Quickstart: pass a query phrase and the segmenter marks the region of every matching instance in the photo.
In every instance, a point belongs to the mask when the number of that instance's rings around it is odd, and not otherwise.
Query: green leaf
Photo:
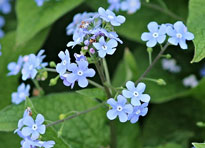
[[[108,144],[109,132],[108,128],[105,123],[106,115],[105,110],[108,110],[104,108],[100,108],[94,111],[64,122],[64,126],[62,136],[71,146],[77,148],[95,147],[105,146]],[[47,122],[59,120],[59,115],[63,114],[67,114],[75,111],[79,112],[95,106],[100,103],[95,100],[81,95],[77,93],[59,93],[41,97],[37,97],[32,99],[32,103],[25,103],[30,105],[28,106],[34,106],[37,112],[43,114]],[[19,105],[12,105],[6,108],[0,112],[0,131],[13,131],[17,126],[18,121],[22,116],[25,108],[23,103]],[[55,127],[58,131],[63,123],[60,124],[53,127]],[[52,137],[49,139],[52,140]]]
[[[26,43],[23,44],[19,46],[17,46],[16,41],[16,33],[14,32],[10,32],[1,40],[2,50],[2,55],[0,59],[1,66],[0,75],[0,85],[1,83],[0,90],[0,109],[4,107],[10,103],[11,101],[11,93],[17,90],[18,82],[18,77],[16,76],[7,76],[8,71],[7,68],[8,63],[12,62],[17,61],[19,56],[22,55],[22,56],[28,54],[35,52],[40,49],[46,38],[48,33],[48,29],[45,29],[37,35],[36,36],[36,37]]]
[[[194,42],[195,48],[195,54],[193,59],[192,62],[198,62],[202,60],[205,56],[205,44],[203,40],[204,37],[205,39],[205,10],[203,6],[205,5],[205,1],[203,0],[190,0],[189,3],[189,15],[187,23],[188,24],[188,28],[195,36]]]
[[[76,91],[78,93],[88,98],[94,99],[98,98],[97,99],[105,100],[106,96],[105,92],[104,91],[104,90],[97,88],[92,88],[90,89],[89,87],[88,89],[84,89]]]
[[[52,24],[59,18],[66,13],[74,8],[82,2],[84,1],[82,0],[61,0],[60,2],[52,1],[46,2],[42,7],[38,7],[35,2],[34,0],[18,0],[17,3],[16,7],[18,22],[17,33],[17,37],[16,37],[18,45],[19,44],[21,44],[28,40],[32,38],[41,31]]]
[[[175,143],[169,143],[167,144],[161,145],[156,148],[184,148],[180,145]]]
[[[205,148],[205,143],[191,143],[193,144],[195,148]]]
[[[183,21],[186,17],[187,11],[187,1],[185,0],[168,0],[164,1],[169,8],[172,12],[176,13],[177,17],[178,18],[174,18],[167,14],[170,14],[166,8],[162,8],[159,3],[158,0],[153,0],[148,3],[142,1],[142,6],[140,10],[139,10],[135,13],[130,15],[125,13],[121,13],[126,17],[126,20],[124,24],[119,27],[116,27],[117,33],[121,34],[129,39],[140,42],[142,42],[141,38],[141,34],[146,31],[147,31],[147,24],[152,21],[155,21],[159,23],[173,23],[176,21],[181,20],[182,17]],[[87,0],[87,4],[91,6],[95,10],[100,7],[108,8],[108,4],[106,0],[102,1],[92,0]],[[164,0],[159,0],[162,1]],[[164,15],[159,15],[162,14]]]

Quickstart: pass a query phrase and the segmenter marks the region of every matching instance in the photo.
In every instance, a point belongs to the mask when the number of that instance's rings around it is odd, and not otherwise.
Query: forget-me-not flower
[[[129,119],[131,123],[136,123],[139,119],[140,116],[145,116],[146,115],[148,111],[148,106],[147,108],[148,104],[149,103],[143,103],[143,104],[139,106],[135,106],[132,113],[128,115],[128,121]]]
[[[166,37],[166,27],[167,29],[166,25],[163,24],[159,26],[156,22],[150,22],[148,25],[148,30],[151,32],[144,32],[141,37],[141,38],[143,41],[147,41],[146,45],[148,46],[146,47],[154,47],[157,43],[161,44],[165,41]]]
[[[181,67],[180,66],[176,64],[176,60],[174,59],[162,59],[162,67],[164,70],[168,70],[168,71],[173,73],[177,73],[181,71]]]
[[[115,11],[113,10],[118,11],[119,11],[120,7],[121,7],[121,3],[120,0],[108,0],[108,2],[110,5],[108,9],[112,11]]]
[[[5,14],[7,14],[11,11],[11,7],[10,0],[1,0],[0,3],[0,11]]]
[[[25,98],[29,96],[30,85],[26,85],[23,83],[18,87],[17,92],[12,93],[12,103],[17,104],[19,104],[23,101],[27,99]]]
[[[45,51],[44,49],[41,49],[38,53],[36,57],[38,58],[40,62],[40,66],[37,68],[40,69],[43,67],[45,67],[49,64],[47,62],[43,62],[44,58],[45,60],[46,55],[43,55]]]
[[[39,6],[40,8],[40,6],[44,6],[43,5],[45,1],[46,0],[35,0],[35,1],[38,7]]]
[[[8,76],[13,75],[17,75],[20,71],[23,64],[23,60],[22,56],[19,56],[17,63],[16,62],[12,62],[8,64],[8,70],[11,71],[7,74]]]
[[[25,117],[24,121],[23,122],[25,126],[26,124],[26,127],[23,127],[22,130],[22,134],[25,136],[30,136],[31,134],[31,139],[34,140],[38,139],[40,135],[40,134],[44,134],[46,129],[46,126],[42,123],[44,122],[44,118],[43,115],[39,114],[38,114],[35,121],[34,121],[32,117],[29,116]]]
[[[183,79],[183,84],[184,86],[193,88],[197,86],[199,82],[198,81],[195,75],[193,74],[192,74],[188,76]]]
[[[56,71],[61,75],[62,75],[66,72],[66,68],[67,70],[70,64],[70,55],[68,49],[67,51],[66,49],[65,54],[62,50],[58,55],[61,60],[61,63],[58,63],[56,67]]]
[[[140,9],[141,5],[141,4],[140,0],[126,0],[121,3],[121,8],[123,11],[127,11],[129,15],[130,14],[137,12],[136,11]]]
[[[28,78],[34,79],[37,73],[37,67],[38,69],[40,65],[40,61],[39,58],[37,58],[34,54],[30,54],[28,58],[28,61],[23,65],[22,74],[22,79],[25,80],[30,79]]]
[[[94,77],[95,73],[95,70],[90,68],[88,68],[88,62],[86,61],[78,61],[77,64],[73,63],[69,65],[68,70],[72,72],[68,74],[67,79],[68,82],[73,84],[73,82],[74,84],[76,80],[77,81],[79,86],[83,88],[87,86],[88,84],[87,76],[88,77]]]
[[[179,44],[182,49],[186,49],[188,48],[186,42],[186,40],[192,40],[194,39],[194,35],[190,32],[188,32],[187,27],[182,23],[184,22],[179,21],[177,22],[172,26],[174,27],[168,26],[166,30],[167,34],[171,37],[168,40],[168,42],[172,44],[177,46]]]
[[[107,112],[107,115],[108,119],[113,120],[116,118],[117,118],[118,115],[120,122],[126,122],[128,119],[128,114],[131,114],[133,112],[133,108],[131,104],[125,104],[127,103],[127,99],[121,95],[118,95],[117,97],[117,101],[112,98],[111,98],[107,100],[107,104],[108,104],[113,108],[111,109]]]
[[[93,45],[97,50],[100,57],[103,58],[107,55],[106,54],[112,55],[115,51],[118,44],[116,40],[112,39],[110,39],[107,43],[104,38],[105,37],[102,37],[100,38],[98,43],[93,43]]]
[[[76,62],[79,61],[87,61],[86,56],[82,55],[84,54],[79,54],[75,53],[74,56],[76,60]]]
[[[52,148],[55,144],[55,142],[53,141],[38,141],[38,143],[40,146],[41,147],[48,148]]]
[[[72,47],[73,48],[77,45],[83,42],[84,40],[85,34],[86,36],[85,32],[84,32],[80,30],[74,34],[73,37],[73,41],[68,42],[67,47]]]
[[[100,16],[104,21],[109,22],[114,26],[119,26],[123,23],[124,23],[126,19],[125,18],[124,16],[120,15],[116,16],[115,13],[114,13],[110,10],[106,10],[101,7],[98,9],[98,12]]]
[[[131,104],[135,106],[137,106],[141,105],[141,101],[142,102],[148,103],[150,100],[150,96],[147,94],[143,94],[144,90],[145,92],[146,85],[144,83],[140,83],[136,86],[138,87],[135,87],[135,83],[131,81],[128,81],[126,84],[127,90],[123,90],[122,92],[123,96],[127,98],[131,98]]]

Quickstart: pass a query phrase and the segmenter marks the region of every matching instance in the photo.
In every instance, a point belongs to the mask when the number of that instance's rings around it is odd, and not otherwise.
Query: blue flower
[[[62,51],[58,54],[59,58],[62,60],[60,64],[59,62],[56,67],[56,71],[61,75],[65,74],[66,70],[66,68],[67,70],[70,64],[70,55],[68,50],[66,50],[65,53]]]
[[[203,67],[200,71],[200,73],[201,77],[205,77],[205,67]]]
[[[22,79],[25,80],[30,79],[28,78],[34,79],[37,73],[37,67],[38,69],[40,65],[40,61],[39,58],[37,58],[34,54],[30,54],[28,57],[28,61],[23,65],[22,74]]]
[[[149,41],[146,43],[147,47],[154,47],[157,43],[161,44],[165,41],[166,37],[166,27],[167,29],[166,25],[163,24],[159,26],[156,22],[150,22],[148,25],[148,30],[151,32],[144,32],[141,37],[142,40],[145,41]]]
[[[25,137],[23,141],[22,139],[21,146],[22,144],[22,148],[34,148],[42,146],[38,143],[38,141],[37,140],[33,140],[28,137]]]
[[[129,119],[131,123],[136,123],[139,119],[140,116],[145,116],[146,115],[148,111],[148,106],[147,108],[148,104],[149,103],[143,103],[143,104],[139,106],[135,106],[132,113],[128,115],[128,121]]]
[[[115,11],[119,11],[121,5],[120,0],[108,0],[108,2],[110,5],[108,9],[112,11],[115,10]]]
[[[128,119],[128,115],[126,114],[129,114],[133,112],[133,108],[131,104],[125,104],[127,103],[127,99],[121,95],[118,95],[117,100],[116,102],[113,98],[111,98],[107,100],[107,104],[108,104],[113,108],[111,109],[107,112],[107,115],[108,119],[113,120],[116,118],[117,118],[118,115],[120,122],[126,122]]]
[[[84,40],[85,34],[86,36],[85,32],[84,32],[81,30],[77,31],[79,32],[75,32],[75,34],[73,36],[73,41],[68,42],[67,47],[71,47],[71,45],[73,49],[76,45],[77,45],[82,43]]]
[[[44,117],[40,114],[38,114],[35,121],[34,121],[32,117],[29,116],[25,117],[24,121],[23,122],[25,126],[26,124],[26,127],[23,127],[22,130],[22,134],[26,137],[31,135],[31,139],[34,140],[38,139],[40,135],[40,134],[44,134],[46,129],[46,127],[43,123],[44,121]]]
[[[1,28],[5,25],[5,21],[4,17],[0,16],[0,28]]]
[[[55,142],[53,141],[38,141],[38,142],[40,146],[40,147],[49,148],[53,147],[55,144]]]
[[[13,75],[17,75],[20,71],[23,64],[23,60],[22,56],[19,56],[17,63],[16,62],[12,62],[8,64],[8,70],[11,71],[7,74],[8,76]]]
[[[1,0],[0,5],[0,11],[5,14],[7,14],[11,11],[11,7],[10,0]]]
[[[94,77],[95,73],[95,70],[93,69],[89,69],[88,66],[88,62],[86,61],[78,61],[77,64],[73,63],[69,65],[68,70],[72,72],[68,74],[67,79],[68,82],[73,84],[74,83],[76,82],[74,81],[78,81],[78,85],[83,88],[87,86],[88,84],[88,80],[85,78],[90,77]]]
[[[74,56],[76,60],[76,62],[79,61],[87,61],[86,56],[82,55],[84,54],[79,54],[75,53]]]
[[[18,87],[17,91],[18,92],[12,93],[12,103],[17,104],[19,104],[23,101],[27,99],[25,98],[29,96],[30,85],[25,86],[25,84],[23,83]]]
[[[107,55],[106,54],[112,55],[115,51],[118,44],[116,40],[112,39],[110,39],[107,43],[104,38],[105,37],[101,37],[99,40],[99,43],[93,43],[93,45],[98,51],[99,56],[102,58],[103,58]]]
[[[143,83],[139,83],[136,88],[134,82],[130,81],[129,80],[126,84],[126,86],[128,90],[123,90],[122,92],[123,96],[127,98],[131,98],[131,104],[135,106],[137,106],[141,105],[141,102],[140,101],[148,103],[150,100],[150,96],[147,94],[143,94],[144,90],[145,92],[146,85]]]
[[[45,1],[46,0],[35,0],[35,1],[38,7],[39,6],[40,8],[40,6],[44,6],[43,5]]]
[[[177,46],[179,44],[182,49],[186,49],[188,48],[186,42],[186,40],[192,40],[194,39],[194,35],[190,32],[188,32],[187,27],[182,23],[184,22],[179,21],[177,22],[172,26],[174,27],[168,26],[166,30],[167,34],[171,37],[168,40],[168,42],[172,44]]]
[[[120,15],[116,16],[115,13],[111,12],[113,11],[103,9],[101,6],[98,10],[99,15],[104,21],[109,22],[114,26],[119,26],[123,23],[124,23],[126,19],[125,18],[125,17]]]
[[[140,9],[141,5],[140,1],[138,0],[126,0],[122,2],[121,5],[121,9],[124,11],[126,11],[130,14],[134,13],[138,10]]]
[[[71,83],[67,81],[68,73],[66,73],[62,75],[59,77],[63,80],[63,84],[66,86],[71,86],[72,89],[74,87],[74,83]]]
[[[40,66],[37,68],[40,69],[43,67],[45,67],[49,64],[47,62],[43,62],[44,58],[45,60],[46,55],[43,55],[45,51],[44,49],[41,49],[38,53],[36,57],[37,57],[40,62]]]

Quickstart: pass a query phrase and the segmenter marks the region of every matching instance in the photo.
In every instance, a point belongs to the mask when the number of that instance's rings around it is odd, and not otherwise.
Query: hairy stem
[[[161,48],[161,50],[154,60],[153,61],[151,65],[149,65],[145,71],[135,83],[139,83],[147,74],[153,67],[160,58],[161,56],[165,51],[169,45],[168,41],[165,46]]]
[[[31,79],[35,86],[38,90],[40,94],[40,96],[44,95],[44,91],[43,90],[40,86],[38,81],[35,79]]]
[[[49,124],[46,125],[46,127],[49,127],[63,122],[74,118],[84,114],[88,113],[97,109],[103,106],[104,105],[105,105],[104,101],[103,103],[97,105],[93,107],[88,109],[81,112],[78,112],[73,115],[69,116],[68,117],[61,120],[58,120]]]

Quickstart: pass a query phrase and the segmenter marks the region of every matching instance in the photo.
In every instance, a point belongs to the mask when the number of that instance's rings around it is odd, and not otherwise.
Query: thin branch
[[[163,47],[162,47],[160,52],[159,53],[153,61],[151,65],[149,65],[145,71],[135,83],[139,83],[147,74],[153,67],[158,60],[159,60],[161,56],[165,51],[169,45],[168,41],[167,44]]]
[[[104,105],[105,105],[104,101],[103,103],[97,105],[93,107],[88,109],[81,112],[77,112],[76,114],[69,116],[68,117],[61,120],[58,120],[52,123],[46,125],[46,127],[49,127],[63,122],[74,118],[84,114],[88,113],[97,109],[103,106]]]

